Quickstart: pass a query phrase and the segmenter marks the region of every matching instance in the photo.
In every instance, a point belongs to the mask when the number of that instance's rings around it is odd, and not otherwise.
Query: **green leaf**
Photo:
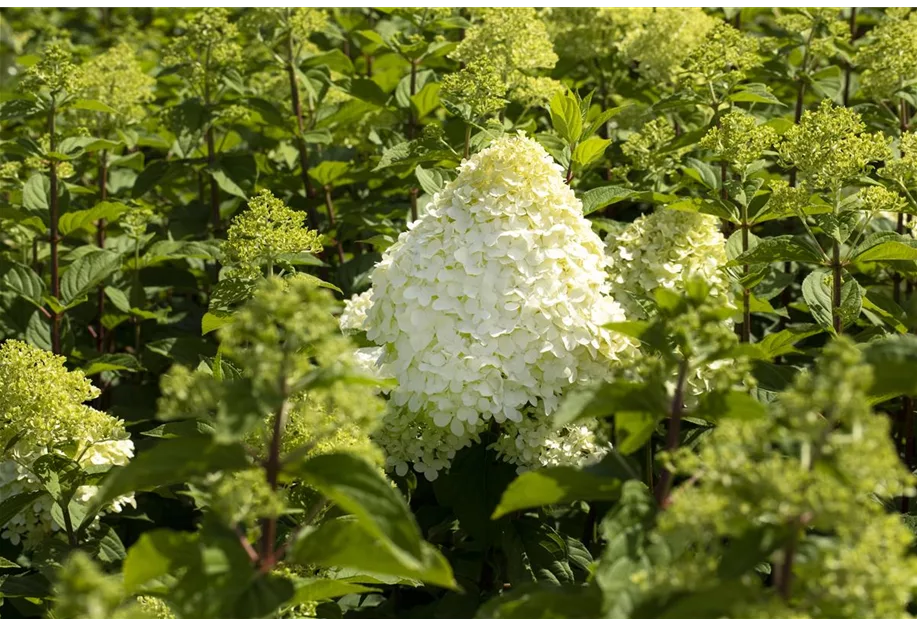
[[[912,240],[908,241],[884,241],[864,250],[857,249],[852,261],[857,262],[898,261],[910,261],[917,260],[917,241]]]
[[[515,511],[553,505],[567,504],[577,501],[613,501],[620,495],[621,479],[591,473],[586,470],[561,466],[525,472],[512,482],[504,493],[498,506],[491,517],[495,520]]]
[[[135,594],[144,590],[148,583],[176,571],[184,562],[187,554],[195,550],[197,543],[197,533],[176,531],[169,529],[157,529],[143,534],[131,547],[124,561],[122,572],[124,589],[129,594]]]
[[[106,202],[99,203],[90,209],[69,212],[62,215],[59,221],[59,231],[61,235],[65,236],[80,230],[91,231],[95,229],[95,223],[102,220],[110,221],[115,220],[128,210],[127,206],[119,202]]]
[[[637,411],[624,411],[615,413],[615,430],[618,441],[617,450],[624,455],[629,455],[640,449],[652,436],[661,416]]]
[[[719,186],[719,179],[711,166],[695,158],[689,157],[685,160],[687,165],[684,169],[685,173],[695,180],[701,183],[709,190],[716,190]]]
[[[100,283],[120,269],[121,263],[121,256],[117,253],[107,250],[98,250],[89,253],[79,258],[64,271],[61,277],[61,302],[65,305],[70,305],[87,294]]]
[[[636,192],[632,190],[618,186],[606,186],[587,191],[583,194],[582,201],[584,215],[588,215],[598,210],[627,199],[633,196]]]
[[[252,191],[257,177],[257,163],[252,155],[225,155],[220,158],[213,168],[209,170],[211,175],[221,189],[231,195],[245,199],[249,198],[247,192]]]
[[[38,491],[22,492],[6,498],[0,503],[0,527],[4,526],[14,517],[27,507],[31,506],[33,502],[48,493],[42,489]]]
[[[727,97],[733,102],[745,102],[769,104],[774,104],[784,106],[782,102],[774,96],[766,85],[758,83],[741,85]]]
[[[138,372],[144,370],[137,358],[132,355],[124,353],[113,353],[103,355],[89,361],[81,368],[85,376],[89,377],[97,374],[101,372],[114,371],[121,371]]]
[[[125,313],[129,313],[131,309],[131,305],[128,297],[123,290],[116,288],[113,286],[107,286],[103,289],[105,294],[113,305],[119,310]]]
[[[16,262],[0,265],[0,278],[0,284],[5,289],[10,291],[37,306],[41,306],[45,292],[45,285],[41,278],[29,267]]]
[[[131,194],[133,198],[139,198],[149,191],[172,171],[172,165],[169,161],[159,160],[148,164],[135,180]]]
[[[333,579],[312,578],[294,581],[295,592],[288,605],[293,606],[314,603],[332,599],[350,594],[359,594],[379,591],[377,589],[343,579]]]
[[[20,99],[15,99],[0,103],[0,121],[6,121],[21,117],[28,117],[42,111],[42,107],[37,103],[30,100]]]
[[[790,261],[814,263],[819,263],[823,261],[823,255],[805,239],[797,236],[785,235],[760,239],[756,247],[740,255],[733,260],[727,263],[727,266],[737,266],[747,264],[782,262]]]
[[[807,275],[802,284],[802,294],[811,314],[817,323],[822,327],[833,331],[832,300],[832,274],[829,270],[819,269]]]
[[[80,99],[72,101],[68,105],[68,107],[74,109],[85,110],[117,115],[118,111],[110,106],[98,100],[84,99]]]
[[[233,320],[231,315],[222,315],[208,312],[203,315],[201,323],[202,335],[206,335],[224,326]]]
[[[767,335],[754,345],[758,349],[763,352],[763,357],[770,360],[789,354],[796,354],[802,352],[794,348],[796,344],[806,338],[822,333],[822,330],[815,325],[798,325],[800,326],[789,327]]]
[[[99,510],[114,498],[130,492],[136,492],[174,484],[181,484],[212,472],[239,470],[250,466],[242,444],[217,444],[208,438],[165,439],[139,454],[126,466],[114,468],[90,502],[84,525],[92,521]]]
[[[601,591],[594,585],[582,586],[558,586],[545,583],[516,585],[509,591],[492,598],[477,611],[476,618],[493,619],[595,619],[603,616]]]
[[[587,167],[602,157],[605,151],[610,144],[612,140],[595,137],[591,137],[579,143],[573,151],[572,157],[574,162],[584,167]]]
[[[370,535],[385,542],[391,542],[396,548],[417,559],[421,558],[422,541],[419,529],[403,499],[378,470],[362,458],[344,453],[332,453],[308,458],[294,469],[295,476],[322,494],[344,511],[354,516]]]
[[[22,195],[22,204],[27,210],[36,211],[48,211],[50,208],[50,182],[49,178],[42,174],[33,174],[24,185]]]
[[[322,186],[330,185],[350,171],[351,167],[351,163],[338,161],[324,161],[317,166],[309,170],[309,175]]]
[[[310,68],[324,66],[332,71],[341,73],[349,76],[354,73],[354,67],[350,58],[339,49],[332,49],[331,51],[318,54],[309,57],[302,62],[301,67],[306,68]]]
[[[910,335],[895,335],[885,337],[862,346],[863,358],[873,369],[873,381],[869,392],[872,397],[887,398],[898,396],[917,396],[917,378],[914,374],[917,363],[917,337]]]
[[[409,97],[411,104],[417,114],[417,118],[421,119],[436,109],[440,104],[439,93],[441,89],[441,83],[428,82],[414,95]]]
[[[833,276],[830,270],[820,269],[808,275],[804,280],[802,286],[803,297],[813,317],[822,327],[833,332]],[[843,324],[847,325],[856,321],[862,307],[862,292],[860,286],[852,277],[848,277],[842,285],[840,306],[837,312]]]
[[[422,554],[419,561],[396,549],[389,543],[383,542],[366,531],[365,527],[352,517],[344,517],[326,521],[320,527],[304,529],[293,542],[290,558],[297,563],[328,567],[350,567],[381,576],[393,576],[420,581],[447,588],[455,588],[456,584],[448,561],[430,545],[423,543],[421,547]]]
[[[810,78],[812,85],[817,93],[825,98],[834,99],[840,95],[843,85],[844,72],[838,65],[833,65],[814,72]]]
[[[502,547],[507,557],[507,579],[512,586],[535,582],[546,582],[559,586],[573,583],[575,578],[569,559],[570,555],[567,543],[555,529],[546,523],[533,518],[526,517],[512,521],[504,527]]]
[[[375,81],[365,78],[358,78],[351,81],[349,92],[354,97],[369,103],[382,107],[386,105],[388,99],[387,95]]]
[[[432,195],[441,191],[444,186],[444,179],[443,175],[439,170],[433,169],[425,169],[419,165],[415,169],[415,174],[422,189],[427,193]]]
[[[552,124],[558,135],[571,145],[580,139],[583,128],[582,112],[574,96],[568,93],[558,92],[552,99],[549,107]]]

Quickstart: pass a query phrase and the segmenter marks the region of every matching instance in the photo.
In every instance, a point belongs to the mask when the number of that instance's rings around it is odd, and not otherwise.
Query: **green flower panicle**
[[[483,58],[471,61],[463,68],[456,72],[448,74],[442,80],[441,98],[453,105],[471,121],[496,113],[506,104],[505,98],[507,87],[499,70],[489,59]]]
[[[759,125],[755,117],[741,110],[736,109],[728,113],[721,118],[719,126],[711,129],[700,142],[700,146],[715,153],[718,159],[726,162],[736,169],[742,171],[753,162],[761,158],[764,151],[769,149],[776,141],[777,135],[773,128],[765,125]]]
[[[230,9],[215,7],[209,7],[195,11],[188,20],[183,34],[174,40],[165,50],[162,61],[166,66],[178,66],[181,72],[189,81],[192,87],[206,100],[210,100],[218,86],[220,78],[226,71],[240,65],[242,61],[242,50],[239,40],[240,33],[237,26],[229,21]]]
[[[322,250],[319,233],[304,226],[305,214],[291,209],[266,189],[250,199],[248,209],[234,217],[222,249],[231,276],[242,278],[256,278],[262,276],[266,269],[268,275],[272,275],[275,264],[283,263],[284,257],[305,253],[316,253]]]
[[[82,68],[84,76],[79,94],[83,98],[100,101],[116,111],[112,116],[115,127],[133,124],[142,120],[146,113],[145,105],[152,101],[154,95],[155,79],[144,72],[132,46],[126,42],[122,41],[86,63]],[[89,115],[82,112],[80,116],[88,119]]]
[[[886,14],[886,19],[868,33],[866,42],[858,51],[855,59],[856,65],[862,69],[860,77],[860,88],[864,95],[871,99],[883,100],[894,96],[896,92],[917,81],[917,12],[896,12],[889,10]]]
[[[868,133],[860,115],[851,109],[837,106],[825,99],[817,110],[804,112],[800,123],[789,129],[778,146],[779,156],[786,166],[796,168],[799,174],[799,180],[811,190],[825,190],[836,193],[846,184],[868,173],[870,164],[887,158],[890,153],[887,139],[880,133]]]
[[[35,93],[46,91],[55,97],[64,93],[73,93],[79,90],[83,83],[83,73],[79,67],[73,63],[73,55],[68,44],[62,41],[53,40],[42,49],[39,60],[35,64],[28,68],[19,86],[20,90],[27,93]]]
[[[740,616],[794,615],[827,618],[869,616],[898,617],[906,615],[906,606],[913,596],[917,559],[909,553],[912,537],[897,515],[886,512],[879,499],[914,493],[914,479],[901,463],[889,436],[887,418],[872,411],[868,395],[873,373],[851,341],[842,337],[829,344],[813,370],[800,373],[792,386],[773,403],[768,417],[754,420],[741,417],[724,419],[697,450],[683,449],[671,460],[677,473],[697,479],[674,493],[672,503],[659,518],[658,529],[663,538],[677,536],[687,549],[668,567],[646,575],[649,583],[684,592],[713,582],[730,544],[759,530],[781,530],[797,535],[798,556],[792,564],[792,585],[782,604],[774,588],[766,589],[753,571],[734,580],[740,588],[722,614]],[[784,543],[779,543],[773,561],[780,566]]]

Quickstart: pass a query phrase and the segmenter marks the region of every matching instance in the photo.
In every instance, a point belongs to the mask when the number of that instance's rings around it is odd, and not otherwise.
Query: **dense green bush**
[[[0,20],[0,617],[153,618],[909,617],[917,588],[914,543],[917,245],[911,223],[917,207],[917,14],[909,9],[5,9]]]

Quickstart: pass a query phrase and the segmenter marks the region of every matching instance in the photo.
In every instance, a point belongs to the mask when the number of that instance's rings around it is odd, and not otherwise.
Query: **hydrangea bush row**
[[[0,618],[586,618],[909,617],[914,607],[915,414],[917,211],[917,14],[908,8],[524,8],[8,9],[0,23]]]

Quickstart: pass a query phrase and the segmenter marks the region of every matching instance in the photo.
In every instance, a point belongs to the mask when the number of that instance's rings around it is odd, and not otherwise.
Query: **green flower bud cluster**
[[[84,76],[79,95],[83,98],[100,101],[116,110],[115,123],[119,126],[129,125],[139,121],[146,115],[144,105],[152,100],[154,96],[155,79],[144,72],[131,45],[122,41],[88,62],[82,67]],[[89,116],[81,112],[81,116],[88,119]]]
[[[855,62],[861,68],[860,83],[861,90],[868,98],[881,100],[890,98],[899,90],[917,80],[917,12],[907,13],[887,13],[887,18],[869,32],[867,41],[857,52]]]
[[[721,117],[719,126],[711,129],[700,142],[700,147],[713,151],[718,159],[726,162],[735,169],[741,172],[753,162],[761,158],[764,151],[769,149],[776,141],[777,135],[773,128],[763,124],[759,125],[755,117],[738,108]]]
[[[893,180],[906,189],[912,189],[917,187],[917,132],[907,132],[901,135],[899,143],[899,158],[887,161],[884,167],[879,170],[877,174],[886,179]]]
[[[130,207],[128,211],[122,215],[119,221],[120,226],[124,232],[131,240],[140,240],[146,232],[148,226],[155,216],[154,210],[147,205],[135,205]]]
[[[868,133],[859,113],[847,108],[837,106],[825,99],[817,110],[804,112],[800,123],[789,129],[778,146],[778,151],[781,159],[787,167],[794,167],[798,170],[799,180],[811,190],[827,190],[835,194],[846,184],[869,172],[870,163],[883,160],[889,156],[888,140],[880,133]]]
[[[658,533],[685,548],[670,566],[646,573],[647,589],[656,593],[697,591],[716,586],[731,545],[758,533],[779,539],[760,558],[774,563],[775,577],[791,577],[780,600],[776,588],[764,589],[762,579],[751,569],[730,578],[737,586],[731,607],[723,615],[792,615],[824,618],[904,616],[914,591],[917,559],[909,553],[912,537],[898,517],[886,511],[878,499],[913,493],[914,480],[900,462],[888,432],[887,418],[872,411],[867,394],[872,378],[871,368],[861,362],[859,350],[843,336],[829,344],[813,370],[801,372],[792,386],[771,405],[768,418],[730,417],[722,420],[697,450],[681,449],[672,459],[675,471],[692,479],[673,494],[671,503],[658,520]]]
[[[64,358],[17,340],[7,340],[0,348],[0,445],[0,501],[20,493],[42,489],[42,483],[34,466],[37,460],[48,454],[68,458],[81,468],[103,465],[125,465],[133,455],[133,446],[121,420],[83,404],[100,393],[80,371],[67,371]],[[46,493],[31,506],[2,525],[2,536],[16,544],[22,541],[29,547],[34,546],[50,533],[59,530],[51,516],[52,498]],[[85,502],[98,490],[94,485],[77,486],[75,498]],[[133,502],[133,497],[123,497],[109,506],[119,512],[124,504]]]
[[[671,155],[664,154],[661,149],[675,139],[675,129],[666,117],[662,116],[643,124],[639,131],[630,134],[622,145],[622,153],[629,159],[636,170],[651,171],[667,171],[674,166]]]
[[[584,61],[597,57],[607,57],[619,51],[620,44],[629,34],[642,27],[654,11],[650,8],[564,8],[545,8],[542,15],[552,39],[555,49],[562,57]]]
[[[207,7],[194,12],[186,25],[184,34],[174,40],[164,52],[163,64],[180,67],[182,72],[189,80],[205,97],[212,94],[217,86],[220,74],[241,64],[242,60],[242,51],[239,41],[239,31],[236,25],[229,21],[230,12],[227,8]]]
[[[54,608],[51,612],[51,618],[60,619],[169,619],[176,618],[166,603],[159,598],[143,595],[133,599],[129,599],[122,583],[117,576],[105,574],[97,564],[83,551],[75,551],[69,555],[66,561],[56,573]]]
[[[761,58],[758,53],[759,45],[756,39],[725,23],[720,23],[708,30],[703,39],[690,53],[684,63],[684,73],[679,77],[682,84],[691,85],[700,93],[705,93],[711,88],[721,87],[721,91],[727,91],[733,85],[744,79],[749,71],[761,64]]]
[[[287,508],[281,493],[272,490],[262,468],[251,468],[240,472],[220,474],[206,488],[206,506],[222,521],[230,528],[235,528],[239,525],[243,525],[245,529],[253,529],[261,518],[278,518]],[[202,486],[195,486],[200,490]]]
[[[643,77],[654,82],[673,82],[683,70],[683,64],[704,40],[708,32],[720,22],[716,18],[707,14],[701,8],[658,8],[649,13],[639,12],[631,15],[634,23],[627,31],[621,46],[625,59],[638,63],[638,70]],[[645,17],[643,24],[639,23],[639,17]],[[639,11],[634,8],[627,11]]]
[[[55,96],[64,93],[72,93],[80,89],[83,83],[84,76],[81,70],[73,61],[73,57],[69,45],[61,41],[51,41],[43,49],[37,63],[27,69],[25,76],[19,85],[21,91],[28,93],[35,93],[45,90]]]
[[[506,96],[506,91],[517,92],[526,99],[540,101],[546,91],[543,83],[533,83],[527,79],[537,70],[553,68],[557,60],[545,24],[533,8],[482,8],[473,10],[473,15],[478,21],[466,31],[465,37],[449,57],[467,65],[477,61],[477,75],[473,73],[459,80],[459,85],[465,83],[464,91],[469,91],[474,98],[478,108],[490,109],[495,103],[494,98]],[[480,90],[471,90],[467,84],[467,80],[474,80],[480,76],[488,83]],[[496,81],[494,74],[500,77],[504,90],[500,93],[500,83]],[[453,94],[458,92],[458,85],[451,90]]]
[[[444,75],[440,95],[444,101],[467,106],[470,110],[470,120],[481,118],[499,111],[507,102],[504,97],[507,91],[502,75],[494,63],[485,58],[479,58],[471,61],[463,68],[456,72]]]
[[[322,250],[321,240],[317,232],[304,227],[305,215],[288,207],[268,190],[262,190],[249,201],[248,209],[234,217],[222,249],[229,269],[229,276],[250,279],[261,277],[265,269],[272,275],[274,264],[283,263],[283,257],[303,253],[315,253]]]

